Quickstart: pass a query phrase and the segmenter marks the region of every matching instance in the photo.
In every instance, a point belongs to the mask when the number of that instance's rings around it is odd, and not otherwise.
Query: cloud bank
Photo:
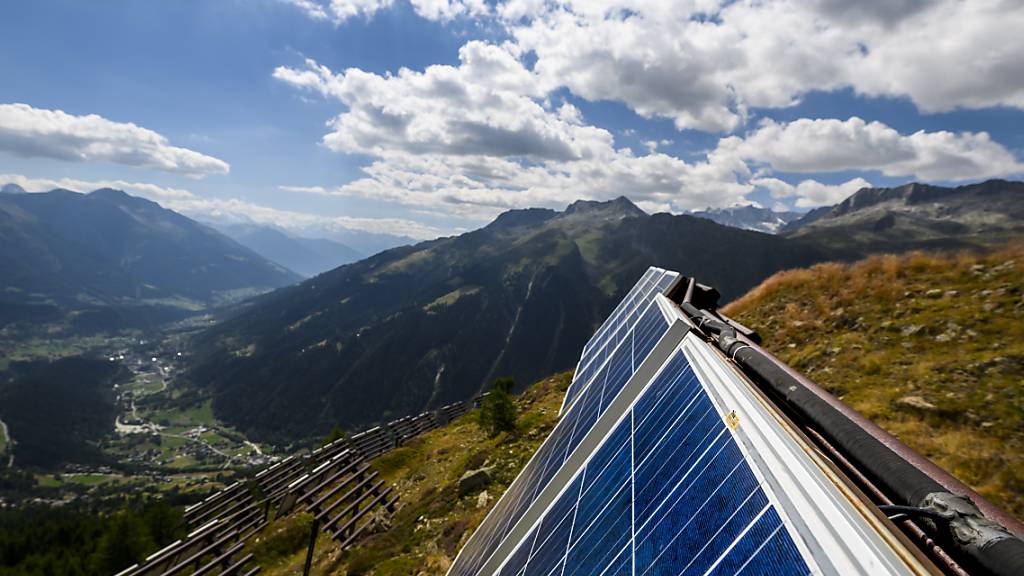
[[[367,218],[343,216],[337,217],[273,208],[237,198],[222,199],[201,197],[188,190],[160,186],[152,183],[120,180],[86,180],[71,178],[35,178],[17,174],[0,174],[0,184],[15,183],[30,192],[44,192],[59,188],[80,192],[86,192],[102,188],[119,189],[156,202],[164,207],[201,221],[216,221],[232,223],[251,223],[278,226],[299,234],[305,233],[318,235],[347,230],[354,230],[376,233],[385,233],[422,239],[435,238],[441,234],[440,230],[411,220],[399,218]]]
[[[175,173],[197,178],[212,174],[227,174],[230,169],[228,162],[188,149],[170,145],[164,136],[131,123],[114,122],[94,114],[79,116],[60,111],[36,108],[25,104],[0,104],[0,151],[24,158],[40,157],[79,162],[105,162]]]
[[[859,118],[811,120],[802,118],[788,123],[763,121],[743,134],[722,137],[701,161],[687,161],[659,151],[657,145],[645,144],[647,154],[637,155],[631,148],[618,146],[611,132],[587,123],[576,106],[553,99],[539,74],[527,68],[517,45],[470,41],[460,49],[458,66],[436,65],[419,72],[403,68],[394,74],[376,74],[352,68],[337,73],[309,58],[302,67],[279,67],[272,73],[280,82],[336,100],[346,110],[331,120],[321,144],[337,152],[372,156],[372,162],[363,168],[364,176],[339,187],[284,185],[282,191],[370,198],[412,207],[425,212],[483,221],[506,209],[533,206],[560,207],[578,198],[607,199],[626,194],[648,210],[680,211],[736,204],[760,188],[780,198],[793,198],[797,206],[808,207],[836,201],[870,182],[860,176],[834,186],[808,177],[783,189],[773,172],[813,174],[847,171],[874,171],[884,175],[931,180],[969,180],[1024,172],[1014,155],[983,132],[918,131],[908,136],[880,122],[866,122]]]

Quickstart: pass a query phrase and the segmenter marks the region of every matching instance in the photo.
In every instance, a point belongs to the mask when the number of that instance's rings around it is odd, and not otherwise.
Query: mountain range
[[[0,187],[0,194],[26,194],[27,192],[20,186],[14,183],[8,183]]]
[[[324,238],[307,238],[290,234],[273,227],[250,224],[233,224],[218,226],[219,230],[239,243],[266,258],[304,277],[310,277],[345,264],[355,262],[366,255],[340,242]]]
[[[990,180],[985,182],[955,187],[944,187],[915,183],[889,188],[864,188],[834,206],[819,208],[786,225],[780,232],[787,237],[806,239],[820,245],[846,251],[900,251],[919,248],[968,248],[986,246],[1021,234],[1024,230],[1024,182]]]
[[[351,429],[466,398],[485,389],[496,376],[511,376],[521,385],[573,365],[585,340],[637,277],[650,265],[671,268],[721,287],[726,299],[735,297],[774,272],[827,259],[830,254],[807,242],[727,227],[690,215],[646,214],[625,198],[607,202],[578,201],[562,212],[534,209],[508,211],[484,228],[461,235],[394,249],[257,298],[232,318],[199,335],[193,346],[197,359],[187,378],[213,396],[216,415],[256,438],[275,441],[299,439],[320,434],[339,424]]]
[[[189,314],[200,309],[297,282],[299,277],[210,228],[151,202],[110,188],[85,194],[59,189],[48,192],[27,194],[9,185],[0,196],[0,240],[4,247],[0,254],[0,325],[21,321],[30,323],[67,321],[74,330],[91,331],[129,325],[143,325]]]
[[[293,239],[308,240],[326,240],[343,245],[364,257],[397,247],[416,243],[415,239],[405,235],[385,232],[356,229],[330,223],[313,224],[297,230],[284,230],[274,225],[256,221],[237,214],[219,214],[197,213],[189,215],[199,222],[209,226],[233,238],[240,235],[244,241],[248,233],[257,230],[268,229],[277,231]]]
[[[228,231],[242,242],[153,203],[109,188],[83,195],[65,190],[28,194],[14,185],[3,186],[0,200],[1,326],[59,322],[78,332],[153,325],[248,296],[256,296],[229,311],[225,320],[193,337],[193,362],[186,376],[198,394],[213,399],[217,416],[256,438],[273,441],[303,440],[340,425],[353,429],[472,396],[498,376],[513,376],[521,385],[572,366],[583,343],[635,279],[650,265],[674,269],[720,288],[726,302],[777,271],[831,259],[853,259],[872,252],[917,248],[986,246],[1024,232],[1024,183],[995,180],[954,188],[914,184],[891,188],[864,188],[835,206],[814,210],[780,227],[777,213],[752,207],[704,211],[698,215],[646,214],[624,197],[608,202],[577,201],[563,211],[532,209],[508,211],[481,229],[461,235],[393,248],[302,280],[294,271],[308,275],[358,255],[347,246],[291,236],[273,228],[240,225]],[[757,225],[778,228],[777,236],[741,228]],[[711,220],[710,215],[733,224],[727,227]]]
[[[722,208],[708,208],[702,211],[695,211],[690,214],[701,218],[705,218],[726,226],[775,234],[790,223],[801,218],[804,214],[800,212],[788,211],[778,211],[751,205]]]

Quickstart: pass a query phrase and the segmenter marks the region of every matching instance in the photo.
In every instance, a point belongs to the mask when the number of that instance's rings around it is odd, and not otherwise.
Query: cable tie
[[[742,345],[733,350],[733,351],[731,355],[731,360],[736,363],[736,355],[738,352],[744,348],[752,348],[751,346],[746,344],[742,344]]]

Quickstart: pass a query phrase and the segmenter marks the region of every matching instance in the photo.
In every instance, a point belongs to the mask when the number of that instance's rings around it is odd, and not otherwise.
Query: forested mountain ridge
[[[523,384],[574,365],[584,342],[622,295],[650,264],[695,275],[724,288],[725,298],[734,297],[774,272],[827,259],[829,254],[807,243],[725,227],[700,218],[664,214],[648,215],[624,198],[608,202],[577,201],[563,212],[541,209],[507,211],[485,228],[461,235],[394,249],[256,299],[233,317],[197,338],[193,347],[200,358],[188,376],[212,395],[218,416],[259,438],[285,441],[320,434],[337,423],[353,429],[471,396],[496,376],[511,376]]]
[[[85,194],[59,189],[43,193],[7,193],[0,195],[0,240],[5,245],[0,255],[0,324],[17,321],[58,321],[69,311],[84,311],[69,320],[87,329],[93,316],[99,325],[110,323],[111,307],[132,306],[131,313],[116,312],[120,319],[129,323],[175,315],[231,299],[237,294],[269,290],[298,281],[298,277],[212,229],[150,201],[109,188]]]

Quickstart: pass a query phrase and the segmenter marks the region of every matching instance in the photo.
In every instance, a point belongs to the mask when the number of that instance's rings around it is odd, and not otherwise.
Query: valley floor
[[[95,438],[77,439],[75,444],[61,445],[45,443],[52,451],[45,462],[31,452],[17,457],[18,466],[14,466],[17,447],[11,436],[38,446],[42,435],[61,428],[75,417],[81,406],[59,404],[59,409],[42,410],[35,418],[0,420],[0,468],[34,480],[34,487],[19,481],[16,489],[8,485],[0,495],[2,505],[17,508],[22,505],[118,502],[125,497],[151,492],[180,494],[194,492],[195,499],[220,487],[240,469],[265,466],[274,460],[273,451],[250,442],[244,435],[220,422],[213,415],[211,403],[176,378],[185,360],[179,334],[157,332],[118,334],[104,340],[96,337],[54,341],[42,349],[29,343],[7,349],[4,356],[19,363],[6,365],[11,373],[0,373],[0,388],[23,386],[45,369],[47,385],[84,386],[81,373],[49,369],[63,362],[81,361],[93,366],[106,364],[117,367],[116,376],[97,393],[94,403],[111,406],[111,428]],[[92,450],[87,457],[80,449],[84,446]],[[38,406],[19,408],[41,410]]]

